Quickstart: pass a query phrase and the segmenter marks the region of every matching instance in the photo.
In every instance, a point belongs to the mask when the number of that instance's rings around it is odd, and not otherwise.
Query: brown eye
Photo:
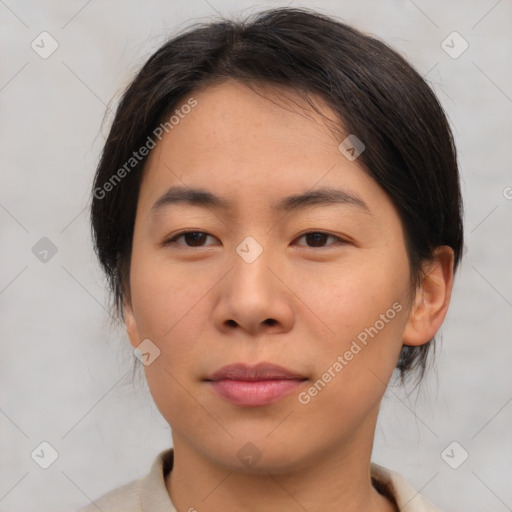
[[[204,246],[207,239],[210,235],[204,232],[196,231],[186,231],[178,234],[165,242],[165,245],[169,245],[173,243],[179,245],[183,245],[187,247],[200,247]],[[179,239],[183,239],[186,243],[178,243]]]
[[[339,237],[322,232],[309,232],[311,233],[306,233],[302,235],[299,239],[304,238],[308,247],[324,247],[330,245],[334,245],[338,242],[344,243]],[[334,243],[326,244],[330,238],[336,241]]]

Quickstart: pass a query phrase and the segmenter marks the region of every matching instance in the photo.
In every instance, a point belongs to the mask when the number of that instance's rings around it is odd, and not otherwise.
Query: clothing
[[[77,512],[98,512],[98,508],[103,512],[177,512],[168,494],[165,483],[165,478],[172,469],[174,450],[171,448],[160,453],[155,460],[147,476],[124,485],[108,493]],[[371,463],[371,476],[377,486],[383,488],[387,488],[394,499],[400,511],[413,512],[441,512],[424,497],[417,493],[410,483],[401,475],[375,463]]]

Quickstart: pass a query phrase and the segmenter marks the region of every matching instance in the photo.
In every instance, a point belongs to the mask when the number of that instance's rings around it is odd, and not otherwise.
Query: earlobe
[[[453,284],[453,275],[454,253],[452,248],[447,246],[441,246],[436,249],[433,260],[425,264],[422,282],[417,289],[415,299],[410,311],[408,320],[402,336],[403,345],[417,346],[422,345],[433,339],[443,322],[448,310]]]
[[[131,304],[128,301],[123,303],[124,319],[125,325],[128,336],[131,344],[134,348],[138,346],[140,342],[140,338],[137,325],[137,322],[135,318]]]

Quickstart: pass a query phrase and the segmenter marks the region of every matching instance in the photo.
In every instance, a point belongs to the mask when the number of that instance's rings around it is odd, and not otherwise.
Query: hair
[[[447,245],[454,250],[454,273],[461,259],[463,243],[462,205],[456,151],[451,130],[441,105],[426,82],[403,57],[384,43],[333,18],[308,9],[278,8],[256,13],[242,20],[226,19],[194,25],[166,42],[147,61],[126,89],[120,101],[96,171],[92,193],[91,222],[95,251],[107,277],[116,318],[124,319],[123,302],[129,295],[129,274],[134,226],[138,197],[146,156],[133,162],[134,150],[144,146],[157,128],[185,98],[193,92],[232,78],[250,86],[261,84],[285,88],[305,98],[313,106],[312,97],[320,98],[335,112],[344,131],[357,136],[366,145],[357,162],[387,194],[396,208],[404,228],[406,246],[411,272],[411,290],[415,289],[422,280],[422,263],[432,261],[436,247]],[[397,365],[402,381],[414,369],[419,371],[418,382],[423,378],[430,346],[434,343],[434,339],[421,346],[403,346]],[[129,160],[132,169],[125,168]]]

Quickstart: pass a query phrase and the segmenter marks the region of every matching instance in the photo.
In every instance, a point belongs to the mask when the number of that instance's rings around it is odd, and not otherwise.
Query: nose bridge
[[[232,269],[222,287],[221,294],[214,313],[215,321],[220,328],[224,329],[228,326],[237,326],[253,333],[262,329],[286,330],[290,328],[293,316],[291,303],[282,283],[274,274],[276,270],[270,268],[278,266],[278,259],[272,247],[263,245],[268,238],[260,237],[261,243],[252,236],[248,236],[236,247],[232,260]]]
[[[248,236],[236,247],[233,259],[234,268],[232,276],[233,280],[232,284],[240,288],[240,292],[245,291],[260,294],[266,294],[270,295],[274,283],[270,282],[272,275],[268,267],[273,259],[273,251],[268,242],[268,237],[263,241],[261,236],[258,237],[262,243],[258,242],[254,236]]]
[[[271,250],[268,236],[264,237],[264,241],[262,243],[265,245],[266,251],[261,243],[254,237],[249,235],[240,242],[235,249],[236,254],[248,265],[251,265],[261,258],[264,252],[266,253],[263,259],[265,259],[269,251]],[[262,241],[262,234],[257,237]]]

